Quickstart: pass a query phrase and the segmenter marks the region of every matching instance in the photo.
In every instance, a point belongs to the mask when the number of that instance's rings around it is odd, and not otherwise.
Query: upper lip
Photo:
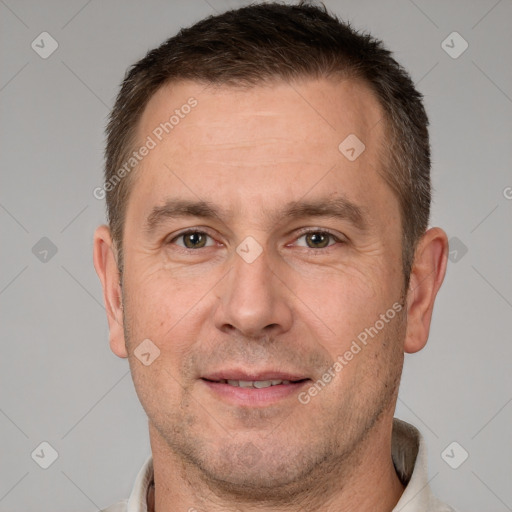
[[[245,381],[265,381],[270,380],[297,381],[309,378],[298,373],[285,372],[273,370],[255,371],[250,372],[237,369],[230,370],[221,370],[203,375],[201,378],[212,381],[230,380]]]

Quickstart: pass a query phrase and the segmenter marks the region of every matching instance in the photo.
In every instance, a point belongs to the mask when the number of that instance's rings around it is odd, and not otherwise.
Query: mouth
[[[251,375],[243,372],[230,371],[207,375],[201,379],[215,396],[232,404],[248,406],[262,406],[272,404],[291,396],[295,395],[297,391],[312,380],[303,376],[279,372],[263,372]]]
[[[209,381],[212,382],[216,382],[222,384],[227,384],[231,386],[245,388],[249,388],[260,389],[267,388],[273,386],[294,384],[308,379],[302,379],[295,381],[278,379],[266,380],[240,380],[222,379],[218,381]]]

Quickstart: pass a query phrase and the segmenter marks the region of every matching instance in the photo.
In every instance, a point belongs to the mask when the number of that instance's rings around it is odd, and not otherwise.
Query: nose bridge
[[[233,260],[233,265],[228,278],[222,285],[219,308],[216,313],[216,323],[218,328],[230,325],[246,335],[257,336],[264,334],[268,326],[277,326],[281,329],[289,329],[291,322],[291,312],[282,283],[274,275],[272,269],[271,254],[267,251],[253,238],[247,237],[237,248]]]

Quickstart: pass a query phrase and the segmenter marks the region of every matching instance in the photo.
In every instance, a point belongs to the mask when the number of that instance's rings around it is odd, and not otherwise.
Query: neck
[[[392,415],[391,418],[383,418],[362,442],[357,451],[334,471],[328,474],[323,473],[303,484],[302,493],[295,488],[286,503],[263,503],[222,492],[211,481],[207,481],[198,468],[183,460],[171,450],[154,427],[150,423],[150,436],[153,459],[155,489],[148,496],[149,512],[163,512],[171,509],[177,512],[189,512],[195,510],[208,510],[208,512],[234,511],[247,512],[294,512],[299,510],[303,512],[344,512],[354,510],[361,512],[376,511],[391,512],[405,489],[395,471],[391,456]]]

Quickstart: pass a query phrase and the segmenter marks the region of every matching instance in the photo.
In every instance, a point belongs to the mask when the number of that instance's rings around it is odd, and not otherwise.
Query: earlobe
[[[448,240],[445,232],[439,228],[431,228],[423,236],[418,243],[411,272],[407,301],[407,330],[404,345],[405,352],[412,353],[419,351],[424,347],[428,339],[433,309],[436,296],[444,279],[446,271],[448,252]]]
[[[95,268],[102,285],[104,301],[109,327],[110,346],[112,351],[119,357],[124,358],[128,357],[124,336],[120,276],[116,259],[115,249],[108,226],[102,225],[97,228],[94,235],[93,258]]]

